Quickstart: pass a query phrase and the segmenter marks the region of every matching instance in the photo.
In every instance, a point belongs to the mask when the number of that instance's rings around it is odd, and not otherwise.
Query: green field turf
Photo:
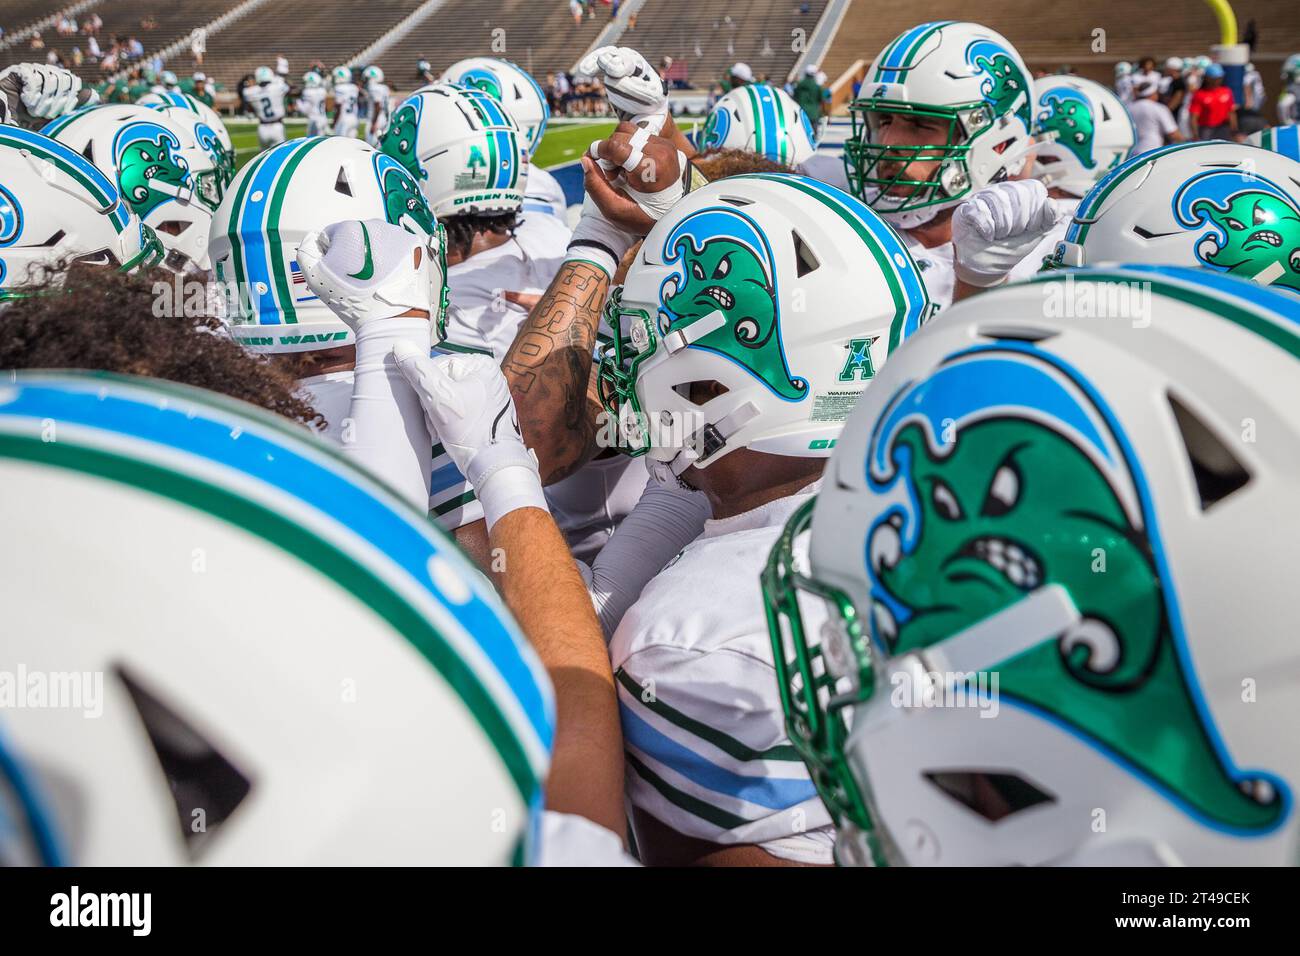
[[[534,163],[544,168],[572,161],[578,158],[591,141],[609,136],[616,124],[612,122],[580,123],[553,121],[533,159]],[[237,156],[237,166],[241,167],[259,152],[255,122],[232,120],[226,122]],[[291,139],[302,137],[306,131],[305,121],[286,121],[287,134]]]

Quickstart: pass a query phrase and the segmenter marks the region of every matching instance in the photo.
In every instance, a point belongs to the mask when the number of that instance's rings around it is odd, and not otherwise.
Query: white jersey
[[[449,532],[483,518],[483,511],[471,488],[441,445],[437,444],[434,448],[428,513],[445,530]],[[312,407],[326,419],[327,425],[319,434],[338,445],[343,444],[352,401],[354,374],[351,370],[331,372],[302,379],[300,384],[307,393]]]
[[[1119,99],[1126,104],[1132,102],[1135,84],[1134,75],[1121,76],[1116,78],[1114,86],[1114,90]]]
[[[1063,240],[1072,220],[1073,214],[1081,200],[1073,198],[1062,198],[1053,200],[1060,214],[1058,221],[1033,250],[1027,255],[1010,271],[1008,281],[1013,282],[1025,280],[1033,277],[1040,272],[1044,259],[1052,255],[1058,243]]]
[[[326,104],[327,92],[324,86],[304,87],[299,97],[297,107],[299,112],[310,120],[324,119],[327,113]]]
[[[644,462],[622,455],[590,460],[573,474],[545,488],[547,503],[575,558],[589,564],[609,540],[620,523],[635,507],[648,483]]]
[[[954,250],[952,243],[948,242],[928,249],[904,230],[896,229],[897,234],[902,238],[918,267],[932,303],[938,305],[940,313],[952,306],[955,281]]]
[[[564,192],[557,179],[549,171],[530,165],[527,180],[523,208],[526,220],[528,212],[551,214],[557,217],[564,223],[568,205]]]
[[[336,133],[341,126],[350,125],[354,130],[357,120],[360,91],[355,83],[347,82],[333,86],[336,114]]]
[[[492,354],[498,362],[504,357],[527,313],[525,309],[504,299],[504,292],[544,293],[563,262],[571,234],[561,220],[547,215],[533,215],[529,228],[517,230],[513,238],[494,248],[486,250],[448,268],[448,282],[453,308],[448,317],[447,341],[452,345]]]
[[[259,123],[278,123],[284,120],[286,113],[286,100],[289,90],[287,85],[278,78],[268,83],[250,86],[243,89],[241,94],[245,102],[255,115]]]
[[[577,815],[544,810],[542,814],[541,840],[536,866],[547,867],[636,867],[640,864],[626,852],[617,834],[592,821]]]
[[[1127,106],[1135,131],[1135,143],[1130,155],[1136,156],[1165,145],[1166,138],[1179,127],[1168,107],[1154,99],[1140,99],[1132,102]]]
[[[805,766],[787,737],[758,577],[789,516],[816,492],[817,482],[802,492],[729,519],[707,521],[703,534],[646,586],[641,596],[623,618],[609,646],[618,688],[627,763],[627,797],[633,806],[683,835],[723,845],[757,844],[776,857],[800,862],[831,864],[834,829]],[[815,609],[804,619],[816,630]]]
[[[799,166],[798,170],[801,174],[850,193],[843,153],[818,152]]]
[[[369,102],[372,115],[383,117],[387,116],[391,108],[391,90],[385,83],[371,82],[366,86],[366,94]]]

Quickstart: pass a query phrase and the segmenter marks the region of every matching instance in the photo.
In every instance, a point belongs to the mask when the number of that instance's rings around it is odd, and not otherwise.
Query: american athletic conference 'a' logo
[[[981,95],[997,117],[1013,111],[1022,120],[1027,131],[1032,125],[1032,110],[1030,88],[1027,78],[1013,57],[1001,46],[992,40],[980,39],[968,44],[965,55],[967,64],[984,76],[981,86]]]
[[[1094,150],[1095,125],[1090,102],[1081,92],[1069,87],[1058,87],[1045,91],[1039,99],[1040,110],[1035,121],[1035,133],[1057,133],[1055,142],[1071,152],[1085,169],[1093,169],[1096,165]]]
[[[164,203],[174,198],[187,203],[193,192],[193,182],[188,165],[179,154],[181,144],[172,132],[155,123],[133,122],[121,128],[114,137],[113,152],[121,194],[142,220]]]
[[[809,395],[808,381],[791,373],[783,349],[780,325],[780,301],[775,278],[774,257],[766,237],[752,219],[737,210],[710,207],[685,217],[666,238],[662,255],[666,265],[679,264],[680,271],[666,278],[660,289],[659,327],[662,334],[683,329],[718,313],[722,323],[699,337],[689,347],[715,352],[743,367],[784,400],[797,401]]]
[[[1285,782],[1265,769],[1240,769],[1211,743],[1217,737],[1194,672],[1185,669],[1181,620],[1158,529],[1150,520],[1149,490],[1108,410],[1090,396],[1090,387],[1053,358],[1027,345],[952,354],[927,380],[901,387],[875,424],[865,466],[875,516],[862,547],[871,587],[873,640],[888,653],[901,654],[938,644],[1053,584],[1065,588],[1082,619],[1063,635],[1043,634],[1042,642],[1007,661],[997,661],[1002,696],[1082,737],[1112,760],[1141,776],[1201,821],[1251,834],[1267,833],[1287,817],[1291,798]],[[1096,573],[1094,548],[1105,554],[1105,573]],[[1175,729],[1152,734],[1156,722]]]
[[[1201,265],[1253,280],[1282,287],[1300,293],[1300,208],[1295,199],[1273,182],[1253,172],[1237,169],[1218,169],[1199,174],[1183,184],[1175,195],[1172,206],[1178,223],[1188,230],[1209,227],[1208,231],[1197,237],[1194,252]]]
[[[376,153],[374,160],[375,173],[382,193],[387,221],[417,234],[433,235],[437,228],[436,221],[419,186],[400,162],[386,153]]]

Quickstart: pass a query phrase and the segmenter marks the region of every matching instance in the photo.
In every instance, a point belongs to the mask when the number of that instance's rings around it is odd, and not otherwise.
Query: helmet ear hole
[[[1226,443],[1198,416],[1172,393],[1168,393],[1167,397],[1186,451],[1199,498],[1200,506],[1203,512],[1243,488],[1251,480],[1251,475],[1234,455]]]
[[[334,188],[336,193],[350,197],[354,195],[347,177],[347,172],[346,167],[340,165]]]
[[[792,237],[794,244],[796,264],[796,277],[802,278],[819,268],[820,263],[811,249],[796,230],[792,230]]]

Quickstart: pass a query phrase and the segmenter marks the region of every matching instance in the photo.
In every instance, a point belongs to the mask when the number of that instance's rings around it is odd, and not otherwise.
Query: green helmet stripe
[[[762,173],[738,177],[768,180],[792,187],[811,197],[835,213],[852,228],[870,251],[887,283],[894,305],[894,318],[891,323],[888,350],[889,355],[901,343],[906,315],[906,298],[896,272],[897,267],[885,253],[876,239],[850,211],[836,203],[829,195],[809,187],[788,176]]]
[[[885,72],[895,73],[901,70],[910,68],[914,60],[929,38],[937,32],[957,21],[940,21],[931,24],[929,29],[917,36],[903,55],[901,64],[894,66],[885,66],[894,59],[889,55],[912,31],[906,31],[898,36],[890,45],[880,59],[881,66],[877,70],[874,78],[877,82],[881,81]]]
[[[38,134],[25,132],[13,133],[6,132],[4,127],[0,127],[0,144],[27,151],[37,158],[49,162],[68,175],[87,190],[101,205],[109,210],[124,208],[124,204],[120,196],[107,193],[104,188],[53,151],[44,148],[33,140]],[[126,215],[110,215],[109,218],[117,232],[122,233],[130,221],[129,210]],[[67,144],[60,144],[65,149]]]

